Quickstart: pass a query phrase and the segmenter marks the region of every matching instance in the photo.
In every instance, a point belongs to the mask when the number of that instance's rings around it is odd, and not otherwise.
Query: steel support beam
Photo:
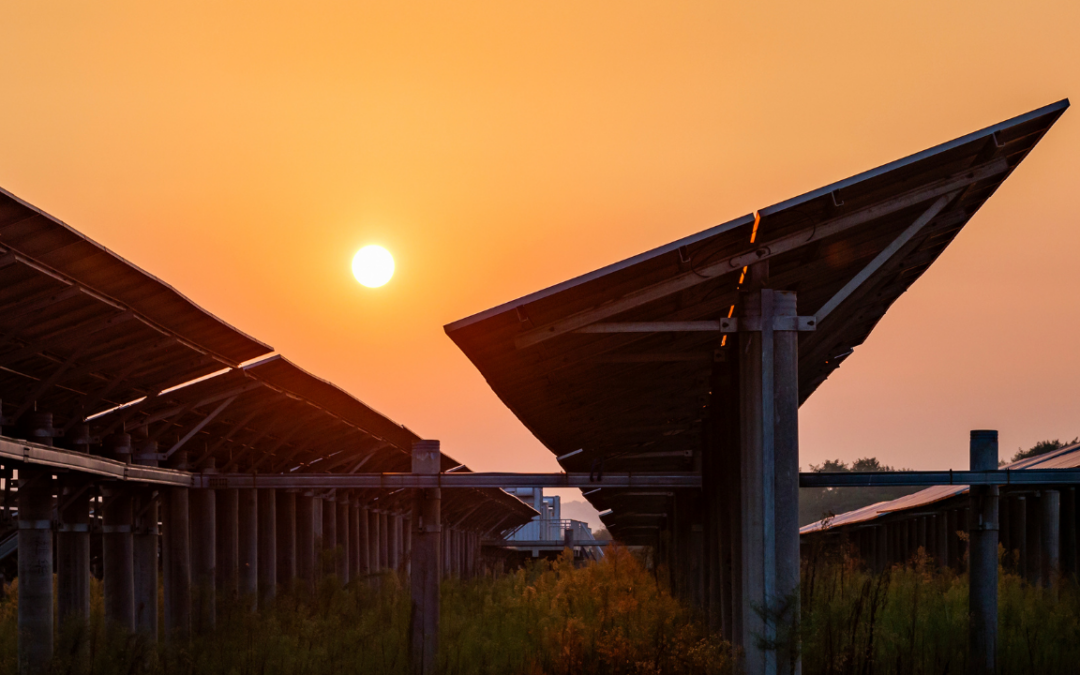
[[[371,568],[371,572],[378,573],[382,571],[382,566],[379,553],[380,529],[380,518],[377,512],[373,510],[369,512],[369,552]]]
[[[971,518],[968,524],[970,548],[969,605],[970,613],[969,633],[970,673],[974,675],[991,675],[996,672],[998,581],[998,488],[994,486],[976,486],[971,489]],[[971,431],[970,450],[970,464],[973,471],[996,469],[998,459],[998,431],[977,431]]]
[[[297,560],[296,555],[296,492],[279,489],[276,493],[276,556],[277,560],[276,577],[278,586],[283,589],[290,589],[296,577]]]
[[[838,487],[912,486],[955,485],[961,487],[976,485],[989,486],[1027,486],[1080,484],[1080,469],[1073,468],[1051,469],[1014,469],[994,469],[982,471],[961,470],[933,471],[857,472],[847,473],[800,473],[798,486],[807,488]]]
[[[216,490],[215,514],[216,518],[216,589],[218,598],[231,604],[238,598],[239,580],[239,491],[235,489]]]
[[[343,585],[348,584],[350,580],[350,520],[351,510],[349,500],[345,497],[341,497],[335,504],[337,515],[336,521],[337,531],[337,544],[338,554],[336,571],[340,580]]]
[[[305,473],[300,471],[284,474],[224,473],[212,476],[192,475],[189,480],[190,486],[223,489],[241,488],[316,489],[376,489],[389,491],[412,488],[465,488],[469,489],[525,487],[618,488],[700,488],[701,477],[694,473],[605,472],[599,476],[594,473],[444,473],[433,475],[420,475],[405,473],[355,474],[327,473]],[[1080,483],[1080,470],[1077,474]]]
[[[316,562],[314,511],[315,498],[309,493],[301,493],[296,495],[296,521],[295,525],[296,539],[296,571],[298,579],[308,591],[314,589]]]
[[[413,510],[414,522],[411,583],[410,646],[409,653],[411,674],[416,675],[433,675],[437,672],[438,640],[440,608],[439,599],[441,579],[440,547],[441,521],[440,514],[441,492],[437,487],[417,490]],[[439,441],[416,441],[412,450],[412,472],[420,474],[427,473],[438,473],[441,456]]]
[[[159,510],[157,498],[149,488],[142,488],[137,493],[135,504],[134,530],[132,537],[133,554],[135,631],[152,642],[156,642],[158,638],[159,525]]]
[[[258,491],[253,489],[241,489],[237,491],[238,512],[237,523],[238,539],[237,543],[238,581],[238,593],[250,611],[255,611],[257,607],[259,588],[259,549],[258,542],[260,521],[258,515]]]
[[[740,333],[741,436],[742,486],[742,633],[736,642],[744,651],[746,672],[769,675],[799,670],[797,637],[799,564],[798,491],[798,373],[797,332],[774,330],[774,316],[796,316],[796,293],[759,287],[743,297],[744,316],[761,325],[761,331]],[[750,267],[751,286],[764,283],[769,271],[766,263]],[[777,645],[775,649],[761,648],[762,643]]]
[[[36,675],[46,672],[53,655],[54,638],[53,597],[53,534],[52,530],[53,484],[51,471],[25,466],[19,469],[18,511],[18,577],[19,581],[18,624],[18,653],[19,671],[24,675]]]
[[[370,542],[371,538],[370,531],[370,512],[365,508],[360,508],[358,515],[358,533],[359,573],[362,578],[372,573],[371,551]]]
[[[1060,492],[1056,490],[1043,490],[1041,501],[1042,533],[1041,578],[1044,586],[1056,589],[1059,584],[1061,569],[1060,543],[1061,539],[1061,507]]]
[[[384,512],[378,512],[379,524],[379,553],[380,569],[390,569],[389,544],[390,538],[388,513]]]
[[[277,569],[276,546],[277,541],[276,494],[275,489],[258,489],[257,517],[258,521],[257,536],[258,558],[257,570],[258,580],[258,605],[260,609],[267,608],[276,596],[277,586]]]
[[[102,538],[105,619],[108,624],[129,633],[135,631],[135,602],[132,529],[133,521],[133,499],[126,485],[108,489],[105,497],[103,513]]]
[[[65,475],[60,481],[60,520],[56,537],[57,573],[57,599],[58,615],[61,626],[71,622],[85,623],[89,621],[90,611],[90,541],[89,528],[90,494],[83,479]]]
[[[186,640],[191,631],[191,560],[189,514],[189,490],[185,487],[166,487],[164,491],[162,526],[162,537],[165,635],[168,640]]]
[[[189,499],[190,505],[192,576],[192,628],[194,633],[200,635],[208,634],[216,627],[216,538],[216,502],[215,491],[207,489],[195,489],[190,491]]]
[[[337,508],[333,497],[323,498],[322,517],[322,538],[323,550],[330,553],[331,559],[326,569],[322,570],[322,574],[337,574]]]

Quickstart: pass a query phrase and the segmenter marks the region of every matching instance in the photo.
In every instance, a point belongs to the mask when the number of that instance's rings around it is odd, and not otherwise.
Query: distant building
[[[588,524],[582,521],[561,518],[561,498],[557,496],[545,496],[542,488],[509,488],[505,490],[533,508],[540,514],[529,522],[521,526],[506,538],[507,546],[518,550],[531,551],[532,557],[551,556],[560,554],[567,546],[573,546],[576,556],[596,559],[602,557],[602,547],[605,543],[595,539]]]

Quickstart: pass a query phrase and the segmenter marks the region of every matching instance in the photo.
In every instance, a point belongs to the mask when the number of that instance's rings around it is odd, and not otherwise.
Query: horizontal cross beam
[[[955,485],[959,486],[982,485],[997,485],[1001,486],[1018,485],[1024,486],[1054,484],[1080,484],[1080,468],[1064,468],[1060,469],[1025,469],[1013,471],[1008,469],[989,471],[933,471],[800,473],[800,487],[809,488],[842,487],[916,486]]]
[[[483,546],[529,548],[538,548],[561,549],[567,546],[563,540],[520,540],[486,539],[481,542]],[[612,540],[584,540],[574,539],[571,544],[574,547],[602,547],[612,545]]]
[[[686,321],[603,322],[592,324],[572,332],[580,334],[658,333],[667,332],[707,332],[728,333],[762,331],[762,325],[760,317],[741,318],[729,318],[714,320]],[[773,330],[782,331],[814,331],[817,321],[814,316],[778,316],[773,318]]]
[[[736,272],[744,267],[812,244],[869,222],[957,191],[975,183],[1009,171],[1008,161],[1002,158],[953,175],[846,215],[776,239],[764,242],[696,269],[688,271],[606,301],[597,306],[547,324],[530,329],[518,335],[514,342],[517,349],[524,349],[616,316],[624,312],[673,295],[724,274]]]
[[[606,472],[601,475],[585,473],[460,473],[422,474],[401,473],[357,474],[328,473],[324,474],[295,472],[290,474],[209,474],[193,476],[193,487],[224,489],[239,488],[324,489],[478,488],[508,488],[521,487],[576,488],[602,487],[617,488],[701,488],[701,475],[689,473],[646,473]]]

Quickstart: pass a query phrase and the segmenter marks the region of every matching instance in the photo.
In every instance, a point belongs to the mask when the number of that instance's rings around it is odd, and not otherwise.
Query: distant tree
[[[810,465],[811,471],[819,473],[836,472],[865,472],[888,471],[896,471],[893,467],[881,464],[878,458],[868,457],[855,460],[850,466],[841,460],[827,460],[819,465]]]
[[[888,486],[884,487],[808,488],[800,489],[799,522],[801,526],[879,502],[892,500],[918,491],[919,487],[901,487]],[[827,460],[818,465],[810,465],[811,471],[818,473],[896,471],[894,467],[883,464],[876,458],[872,457],[860,458],[849,464],[839,459]]]
[[[1070,445],[1080,442],[1080,436],[1067,443],[1062,443],[1059,439],[1041,441],[1037,443],[1028,450],[1019,449],[1012,459],[1013,462],[1032,457],[1048,453]]]
[[[594,539],[599,540],[611,540],[612,537],[609,531],[605,528],[601,528],[601,529],[594,531],[593,534]]]

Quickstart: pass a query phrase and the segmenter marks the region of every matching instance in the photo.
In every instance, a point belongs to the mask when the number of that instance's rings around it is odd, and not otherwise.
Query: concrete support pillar
[[[380,521],[379,514],[374,511],[369,511],[369,552],[371,568],[372,572],[376,573],[380,572],[382,568],[379,553],[380,529]]]
[[[744,649],[746,672],[770,675],[799,669],[797,640],[799,565],[798,504],[798,335],[795,329],[796,297],[794,292],[763,289],[744,294],[740,336],[742,412],[741,416],[742,502],[743,533],[742,634],[736,643]],[[768,274],[767,263],[751,267],[751,286],[760,285]],[[762,649],[762,641],[781,645],[779,649]]]
[[[935,553],[939,567],[945,568],[949,567],[950,562],[948,558],[948,531],[947,514],[944,512],[939,512],[935,517]]]
[[[337,572],[342,584],[348,584],[350,580],[350,543],[349,539],[350,531],[350,504],[346,497],[336,503],[337,517],[337,547],[339,551],[339,556],[337,562]]]
[[[716,567],[711,576],[717,585],[719,615],[713,626],[718,622],[720,631],[724,639],[732,643],[740,635],[741,605],[741,463],[739,373],[740,350],[733,344],[723,352],[725,361],[714,363],[712,376],[713,410],[710,419],[710,446],[702,459],[703,485],[702,491],[715,534]],[[654,560],[660,564],[659,538]]]
[[[289,490],[277,490],[276,495],[276,579],[279,587],[286,590],[290,589],[296,577],[296,493]]]
[[[1027,502],[1025,496],[1011,496],[1007,502],[1010,513],[1009,522],[1009,551],[1011,562],[1018,574],[1025,575],[1027,567],[1026,534],[1026,525],[1027,517],[1026,506]]]
[[[337,548],[337,509],[335,500],[331,497],[323,500],[323,550],[329,552],[330,559],[328,568],[323,573],[338,575]]]
[[[888,534],[888,528],[883,525],[879,525],[873,528],[873,531],[876,542],[875,561],[875,571],[882,572],[889,567]]]
[[[132,495],[125,484],[111,485],[104,490],[102,536],[103,597],[106,623],[127,632],[134,632],[134,583],[132,531],[133,519]],[[106,439],[106,452],[114,459],[130,463],[131,453],[131,436],[121,432]]]
[[[362,548],[360,537],[361,526],[360,525],[360,519],[362,511],[357,503],[351,503],[349,509],[349,533],[350,555],[349,559],[350,565],[350,579],[358,579],[361,575],[361,565],[360,556]]]
[[[57,599],[58,617],[61,625],[70,622],[86,623],[89,619],[90,607],[90,554],[89,525],[90,495],[86,481],[68,478],[61,480],[60,502],[62,506],[56,538],[57,572]]]
[[[1033,493],[1027,496],[1026,529],[1025,533],[1026,541],[1026,553],[1025,578],[1033,585],[1041,585],[1042,559],[1042,503],[1041,494]]]
[[[908,522],[908,558],[911,559],[917,555],[919,550],[919,540],[918,519],[910,519]]]
[[[413,554],[411,582],[410,646],[410,670],[413,675],[434,675],[437,671],[438,639],[440,608],[439,597],[441,580],[440,545],[441,515],[440,511],[441,491],[437,488],[415,490],[415,499],[413,511],[416,515],[413,536]],[[438,441],[416,441],[412,449],[412,473],[435,474],[439,472],[441,455]]]
[[[690,603],[690,531],[692,523],[692,515],[690,507],[690,495],[688,490],[677,490],[674,496],[674,506],[672,536],[673,557],[671,573],[672,579],[672,588],[675,596],[684,602]]]
[[[452,531],[449,525],[442,530],[441,548],[442,558],[442,576],[445,578],[452,576],[453,567],[452,562],[453,549]],[[536,552],[534,549],[534,557],[536,557]]]
[[[135,515],[132,539],[133,553],[135,630],[149,640],[156,642],[158,635],[159,525],[159,511],[157,499],[150,488],[143,488],[138,491],[134,504]]]
[[[407,576],[411,576],[412,544],[413,521],[411,515],[404,519],[403,529],[404,545],[404,570]]]
[[[961,557],[962,553],[960,546],[958,515],[958,509],[949,509],[946,513],[946,526],[948,530],[948,539],[947,543],[948,547],[947,554],[951,567],[956,570],[960,569],[962,565]]]
[[[237,519],[238,540],[237,545],[238,567],[238,593],[250,611],[256,611],[259,588],[259,558],[258,535],[259,530],[258,505],[258,491],[254,489],[239,489],[238,494],[238,515]]]
[[[192,562],[191,553],[189,488],[168,487],[163,489],[162,518],[162,559],[164,590],[164,624],[166,639],[183,640],[190,634],[192,617]],[[182,451],[173,456],[173,468],[186,469],[186,456]]]
[[[991,675],[995,672],[997,635],[998,539],[998,486],[972,486],[970,490],[971,514],[969,525],[969,557],[970,667],[971,675]],[[998,431],[977,431],[971,431],[970,450],[970,470],[975,471],[996,471],[998,460]]]
[[[314,498],[308,493],[296,495],[296,563],[297,577],[309,591],[314,588],[316,559],[314,518]]]
[[[1060,535],[1061,511],[1060,493],[1056,490],[1043,490],[1041,502],[1041,530],[1042,536],[1041,579],[1044,586],[1057,588],[1058,584],[1061,566],[1060,555]]]
[[[277,587],[277,561],[276,546],[277,542],[276,489],[260,488],[258,492],[258,505],[257,509],[258,525],[257,543],[258,549],[258,565],[257,563],[259,608],[267,608],[276,595]]]
[[[128,632],[135,631],[134,571],[133,566],[133,543],[132,534],[133,516],[132,497],[126,486],[114,486],[107,490],[104,501],[102,530],[103,586],[105,617],[107,623]]]
[[[313,528],[315,544],[316,558],[316,574],[319,575],[318,562],[319,556],[323,548],[323,506],[324,500],[319,497],[313,497],[312,511],[313,521]]]
[[[192,584],[192,629],[195,634],[206,634],[213,630],[216,624],[216,527],[216,498],[214,489],[191,489],[189,496],[191,535]]]
[[[388,515],[385,511],[378,514],[379,520],[379,563],[380,569],[387,569],[389,566],[389,524]]]
[[[229,603],[234,602],[239,596],[239,493],[237,489],[222,489],[215,491],[216,537],[216,577],[218,598]]]
[[[390,521],[389,536],[389,557],[388,566],[391,570],[398,571],[401,565],[401,518],[397,515],[388,516]]]
[[[134,581],[134,614],[136,632],[152,642],[157,642],[159,629],[159,498],[151,487],[146,486],[134,491],[133,509],[134,513],[132,541]],[[158,466],[158,446],[156,441],[141,441],[132,459],[134,463],[147,466]]]
[[[722,553],[721,534],[722,509],[720,503],[718,475],[723,471],[722,458],[726,454],[720,416],[723,398],[719,391],[721,374],[718,364],[714,364],[711,376],[711,394],[706,421],[705,434],[706,445],[701,453],[701,469],[703,485],[702,496],[702,512],[704,529],[706,596],[706,617],[709,629],[716,633],[722,632],[724,620],[723,603],[723,586],[725,582],[721,560]]]
[[[1062,574],[1075,580],[1077,576],[1077,570],[1076,501],[1075,488],[1068,487],[1061,489],[1061,562]]]
[[[358,512],[358,528],[357,532],[358,542],[358,552],[359,558],[358,565],[361,578],[365,577],[372,572],[370,553],[370,544],[369,511],[362,507]]]
[[[18,615],[18,651],[19,671],[25,675],[44,673],[53,655],[54,638],[53,577],[53,534],[52,530],[53,484],[51,470],[28,466],[19,468],[18,483],[18,578],[19,582]]]

